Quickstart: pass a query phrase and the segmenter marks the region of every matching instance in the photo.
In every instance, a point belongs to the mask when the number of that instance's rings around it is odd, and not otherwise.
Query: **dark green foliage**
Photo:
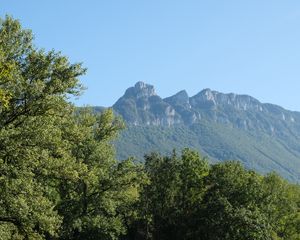
[[[204,197],[204,206],[201,212],[204,217],[203,222],[203,234],[206,239],[250,239],[272,239],[272,232],[266,214],[264,214],[264,206],[261,206],[261,203],[263,191],[261,181],[261,177],[255,173],[250,171],[246,171],[238,162],[227,162],[225,163],[212,166],[209,176],[206,179],[206,184],[209,186]]]
[[[150,181],[149,185],[145,186],[141,196],[142,209],[144,210],[143,215],[148,217],[147,225],[149,232],[147,237],[155,239],[186,239],[189,235],[191,239],[198,225],[195,211],[202,199],[205,190],[204,183],[204,178],[208,173],[208,163],[196,153],[185,149],[182,153],[182,157],[177,157],[175,153],[170,157],[162,157],[156,154],[146,156],[145,169]]]
[[[179,158],[175,153],[169,157],[163,157],[157,154],[148,155],[145,159],[145,169],[150,181],[143,189],[140,202],[140,215],[139,224],[135,224],[136,228],[136,236],[129,239],[184,239],[217,240],[226,239],[231,240],[274,239],[299,239],[299,213],[300,207],[299,203],[300,197],[299,186],[290,184],[275,174],[271,174],[264,177],[252,171],[246,170],[240,163],[231,161],[213,165],[209,167],[207,161],[194,152],[186,149]]]

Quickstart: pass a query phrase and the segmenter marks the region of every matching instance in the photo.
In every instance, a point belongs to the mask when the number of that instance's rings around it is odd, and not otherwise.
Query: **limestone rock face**
[[[171,126],[175,124],[181,124],[190,125],[205,120],[228,125],[245,130],[251,130],[256,129],[271,134],[280,133],[280,129],[284,128],[286,124],[297,126],[300,124],[300,113],[288,111],[278,106],[270,104],[263,104],[253,97],[246,95],[239,95],[232,93],[226,94],[208,89],[204,89],[194,96],[190,97],[184,89],[172,96],[163,99],[157,95],[153,86],[142,82],[137,82],[134,87],[127,88],[125,94],[112,106],[116,113],[120,114],[129,125],[138,125]]]
[[[171,105],[181,117],[181,122],[188,125],[194,123],[198,120],[200,120],[201,116],[199,112],[195,111],[192,107],[190,103],[190,99],[186,91],[184,89],[176,94],[170,97],[164,99],[164,101]]]
[[[181,106],[185,108],[191,108],[191,106],[189,102],[189,97],[186,91],[184,89],[176,94],[170,97],[164,99],[164,101],[172,105],[176,105]]]

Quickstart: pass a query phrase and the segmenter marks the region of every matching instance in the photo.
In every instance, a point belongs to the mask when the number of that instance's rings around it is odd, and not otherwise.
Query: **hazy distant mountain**
[[[171,152],[173,148],[181,149],[187,147],[195,149],[210,157],[214,161],[220,161],[228,159],[234,159],[242,161],[246,167],[255,169],[263,173],[271,171],[276,171],[292,181],[300,182],[300,113],[286,110],[281,107],[271,104],[264,104],[252,97],[245,95],[227,94],[205,89],[190,98],[186,91],[181,91],[170,97],[163,99],[156,94],[153,86],[138,81],[135,86],[127,89],[125,93],[113,106],[114,111],[122,116],[129,127],[122,134],[116,145],[119,158],[125,158],[129,156],[140,158],[146,153],[153,151],[159,151],[165,153]]]

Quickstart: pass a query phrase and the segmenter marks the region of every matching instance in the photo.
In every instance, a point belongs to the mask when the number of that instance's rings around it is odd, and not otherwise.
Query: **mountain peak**
[[[138,81],[134,86],[135,88],[140,89],[147,88],[148,83],[147,85],[145,82],[139,81]]]
[[[147,98],[152,96],[156,96],[157,95],[155,91],[154,86],[147,84],[141,81],[138,81],[134,86],[127,89],[124,96],[129,97],[133,97],[137,99],[146,97]]]
[[[211,92],[213,91],[209,88],[206,88],[201,91],[199,92],[202,93]]]
[[[189,97],[186,91],[184,90],[181,91],[170,97],[164,99],[164,101],[165,101],[172,105],[180,105],[185,106],[189,108],[190,107],[189,102]]]
[[[128,88],[123,96],[113,105],[113,109],[123,117],[127,123],[134,125],[155,125],[170,126],[174,124],[180,123],[181,120],[180,117],[173,107],[156,94],[153,86],[140,81],[136,83],[133,87]]]
[[[180,91],[176,94],[174,95],[176,96],[185,97],[183,98],[188,98],[189,97],[187,92],[185,91],[187,90],[182,90]]]
[[[136,83],[134,87],[137,91],[139,91],[147,93],[150,95],[156,95],[155,90],[153,85],[147,84],[141,81],[140,81]]]

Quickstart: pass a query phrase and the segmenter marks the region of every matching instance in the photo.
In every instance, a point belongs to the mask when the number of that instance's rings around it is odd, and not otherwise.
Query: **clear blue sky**
[[[0,15],[9,14],[20,20],[24,27],[32,29],[37,47],[57,50],[68,56],[72,62],[83,62],[88,69],[87,75],[81,79],[88,89],[76,104],[80,105],[84,104],[110,106],[124,93],[125,89],[140,80],[155,85],[158,94],[165,98],[185,88],[190,96],[195,94],[205,87],[224,92],[232,92],[251,95],[263,102],[269,102],[281,105],[286,108],[300,111],[300,0],[251,0],[247,1],[237,0],[211,0],[207,1],[195,0],[89,0],[50,0],[46,1],[36,0],[1,0],[0,5]]]

